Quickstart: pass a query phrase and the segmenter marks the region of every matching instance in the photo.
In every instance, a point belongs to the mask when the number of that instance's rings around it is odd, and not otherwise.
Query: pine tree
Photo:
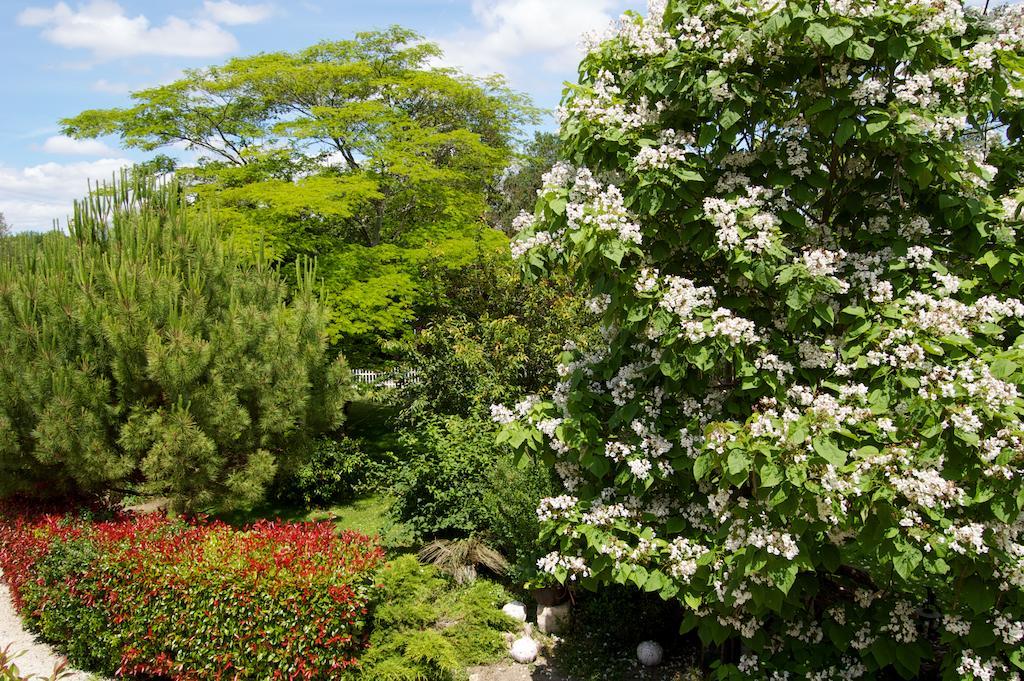
[[[262,264],[242,265],[207,214],[185,209],[178,184],[127,174],[76,205],[68,236],[54,232],[35,242],[15,240],[0,255],[0,494],[16,491],[91,493],[126,490],[170,496],[181,510],[245,507],[259,500],[280,463],[302,451],[312,435],[339,426],[348,378],[343,359],[329,361],[323,317],[314,297],[312,267],[301,266],[296,289],[290,291],[276,271]]]

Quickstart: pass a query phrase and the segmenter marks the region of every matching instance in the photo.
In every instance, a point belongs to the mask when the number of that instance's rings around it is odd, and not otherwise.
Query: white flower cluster
[[[541,498],[536,512],[539,520],[542,522],[559,520],[567,516],[569,513],[577,508],[579,502],[578,498],[568,495],[562,495],[555,497]]]
[[[550,574],[555,575],[560,567],[567,572],[569,581],[575,581],[581,577],[589,577],[592,573],[585,560],[579,556],[565,556],[556,551],[552,551],[537,561],[537,568],[543,572]]]
[[[609,527],[615,524],[616,520],[627,520],[634,517],[635,513],[626,505],[621,503],[609,504],[598,502],[593,504],[588,512],[581,517],[581,521],[583,524],[601,527]]]
[[[748,521],[742,518],[737,518],[730,527],[730,531],[723,547],[728,551],[735,552],[747,547],[752,547],[765,550],[769,554],[782,557],[788,560],[794,560],[799,554],[799,548],[794,538],[790,533],[775,529],[771,529],[765,526],[751,527]]]
[[[523,419],[528,415],[530,411],[539,401],[538,396],[529,396],[514,405],[512,409],[500,404],[493,404],[489,407],[492,420],[499,424],[506,424]]]
[[[997,614],[992,623],[993,629],[997,636],[1001,638],[1005,644],[1013,646],[1019,644],[1024,638],[1024,622],[1016,621],[1005,614]]]
[[[918,636],[917,623],[918,619],[915,607],[910,602],[903,600],[897,600],[890,611],[890,619],[888,624],[882,626],[882,631],[887,631],[894,640],[901,643],[911,643],[917,640]]]
[[[686,162],[688,155],[688,147],[694,143],[693,136],[676,133],[674,130],[669,129],[661,133],[657,146],[643,146],[633,159],[633,169],[637,172],[653,170],[667,170],[677,163]]]
[[[895,475],[890,478],[890,482],[897,491],[901,494],[911,503],[925,509],[949,508],[963,504],[967,498],[964,492],[954,481],[947,480],[943,477],[941,471],[937,469],[920,469],[914,468],[901,475]]]
[[[626,131],[650,126],[657,122],[664,107],[663,103],[652,105],[647,95],[641,95],[635,103],[626,101],[612,74],[603,70],[597,76],[587,92],[580,92],[565,106],[559,108],[557,112],[558,123],[563,124],[571,118],[577,116],[606,128]]]
[[[971,649],[963,651],[959,664],[956,669],[957,673],[964,677],[970,676],[974,681],[1019,681],[1020,677],[1018,671],[1010,672],[1007,666],[998,660],[985,660],[975,654]]]
[[[679,537],[673,540],[669,545],[668,570],[669,574],[681,579],[689,581],[697,571],[697,562],[710,551],[707,548],[686,538]]]
[[[738,188],[744,188],[744,193],[733,198],[708,197],[703,200],[704,217],[716,228],[716,237],[719,248],[726,251],[739,247],[751,253],[763,253],[778,237],[778,229],[781,221],[774,212],[776,206],[772,205],[775,194],[773,190],[750,183],[746,177],[737,173],[724,175],[717,187],[719,191],[733,191]]]
[[[513,240],[510,244],[510,250],[513,258],[517,260],[533,249],[542,246],[547,246],[556,244],[558,240],[556,236],[549,232],[544,231],[540,231],[526,238],[521,238]]]
[[[1015,298],[1001,299],[994,296],[985,296],[969,304],[960,301],[948,295],[940,297],[930,295],[921,291],[910,291],[905,298],[907,311],[910,315],[907,321],[914,328],[934,334],[939,337],[951,335],[969,337],[973,335],[971,328],[981,324],[994,324],[1005,318],[1024,318],[1024,303]]]
[[[838,271],[839,267],[846,255],[845,251],[841,250],[836,251],[832,251],[820,249],[808,249],[803,252],[802,257],[802,261],[809,274],[815,277],[828,277],[833,275]]]
[[[590,225],[599,231],[615,233],[621,241],[638,244],[642,242],[641,229],[626,209],[621,191],[615,185],[610,185],[602,190],[585,168],[578,171],[572,194],[585,200],[570,202],[566,207],[568,228],[575,231]]]
[[[960,554],[971,552],[981,554],[989,552],[984,539],[985,526],[979,523],[969,523],[962,525],[953,525],[949,530],[950,539],[949,544],[950,549]]]

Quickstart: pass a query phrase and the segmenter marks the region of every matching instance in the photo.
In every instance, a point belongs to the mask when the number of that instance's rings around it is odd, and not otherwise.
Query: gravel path
[[[47,678],[61,658],[47,645],[36,640],[34,636],[23,627],[21,620],[13,606],[7,585],[0,581],[0,650],[10,645],[13,653],[25,653],[15,658],[15,663],[22,675],[36,674]],[[76,672],[62,678],[71,681],[87,681],[100,678],[83,672]]]

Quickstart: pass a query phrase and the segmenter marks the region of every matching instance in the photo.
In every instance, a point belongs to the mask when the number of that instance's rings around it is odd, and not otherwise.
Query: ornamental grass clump
[[[307,450],[315,434],[338,427],[348,386],[344,361],[328,355],[324,314],[315,299],[313,270],[300,268],[298,286],[288,289],[278,272],[266,265],[247,265],[222,240],[223,234],[206,211],[187,207],[176,181],[161,182],[139,173],[126,174],[113,186],[100,188],[76,206],[68,237],[55,231],[40,238],[12,237],[0,251],[0,494],[32,491],[48,494],[136,493],[170,497],[178,508],[191,511],[250,506],[260,500],[280,464]]]
[[[536,276],[565,267],[603,315],[606,346],[586,354],[566,346],[553,396],[492,409],[507,441],[525,451],[543,451],[564,484],[564,495],[544,500],[538,510],[549,552],[538,565],[558,579],[588,586],[629,582],[685,606],[684,628],[739,654],[716,662],[715,678],[842,679],[940,674],[945,679],[1017,678],[1024,665],[1024,565],[1022,399],[1024,355],[1020,217],[1024,75],[1024,13],[1018,4],[987,11],[944,0],[882,1],[839,0],[783,2],[675,0],[651,3],[648,16],[627,15],[611,35],[593,44],[560,111],[566,159],[547,174],[535,215],[525,217],[513,251]]]
[[[0,568],[27,626],[66,653],[76,666],[111,676],[199,681],[230,678],[239,680],[352,678],[357,672],[359,657],[367,646],[377,567],[383,563],[383,551],[374,540],[349,530],[336,537],[332,524],[260,522],[240,531],[217,522],[170,520],[160,514],[118,515],[102,523],[60,514],[23,513],[6,504],[0,519]]]

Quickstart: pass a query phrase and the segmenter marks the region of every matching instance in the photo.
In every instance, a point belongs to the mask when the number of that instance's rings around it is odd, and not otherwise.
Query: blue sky
[[[1,0],[0,7],[0,82],[4,83],[4,105],[0,110],[0,210],[16,230],[43,229],[66,216],[72,200],[86,191],[87,179],[108,178],[117,168],[144,156],[117,148],[117,139],[79,142],[60,137],[56,121],[85,109],[127,105],[130,91],[172,80],[184,69],[218,63],[232,56],[301,48],[319,41],[349,37],[357,31],[402,24],[443,45],[447,62],[476,74],[505,73],[514,88],[530,93],[537,104],[551,109],[558,103],[563,81],[575,79],[578,40],[583,33],[602,30],[625,9],[642,10],[643,0],[291,0],[63,0]]]

